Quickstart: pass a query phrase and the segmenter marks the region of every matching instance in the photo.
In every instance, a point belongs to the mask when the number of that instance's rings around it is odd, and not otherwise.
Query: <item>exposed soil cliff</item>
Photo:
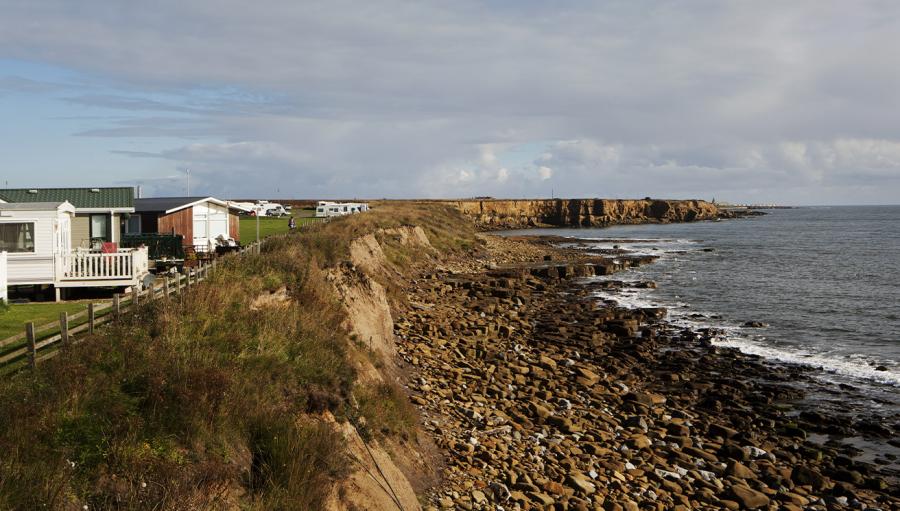
[[[367,234],[350,242],[350,263],[331,270],[328,279],[332,284],[346,314],[347,328],[354,336],[362,349],[370,352],[372,358],[358,358],[357,363],[358,384],[368,389],[402,383],[395,364],[397,355],[391,306],[383,285],[377,281],[398,277],[391,272],[384,248],[393,245],[429,253],[434,250],[421,227],[398,227]],[[412,438],[402,443],[387,437],[363,439],[358,425],[333,423],[344,439],[348,456],[354,463],[349,475],[336,484],[326,505],[328,511],[372,509],[400,509],[410,511],[421,509],[417,499],[416,490],[421,491],[435,482],[435,469],[427,454],[434,449],[428,437]]]
[[[601,199],[540,199],[536,200],[463,200],[450,202],[473,220],[482,229],[503,229],[548,226],[569,226],[598,227],[616,224],[683,222],[715,219],[732,215],[719,209],[715,204],[700,200],[663,200],[645,199],[641,200]]]

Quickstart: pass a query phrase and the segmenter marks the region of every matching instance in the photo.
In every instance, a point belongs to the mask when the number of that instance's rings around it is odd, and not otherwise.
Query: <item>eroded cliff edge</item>
[[[620,199],[551,199],[505,200],[490,199],[486,200],[468,200],[446,201],[475,221],[476,225],[483,230],[492,230],[550,226],[559,227],[600,227],[619,224],[686,222],[734,217],[735,213],[719,208],[716,204],[702,200]]]

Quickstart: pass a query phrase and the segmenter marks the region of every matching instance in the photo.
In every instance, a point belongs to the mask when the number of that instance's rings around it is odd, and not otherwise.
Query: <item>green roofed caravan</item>
[[[72,248],[89,248],[96,243],[105,241],[118,243],[130,217],[134,212],[134,189],[130,187],[86,188],[30,188],[0,189],[0,202],[9,203],[58,203],[66,201],[75,207],[75,217],[72,223]]]

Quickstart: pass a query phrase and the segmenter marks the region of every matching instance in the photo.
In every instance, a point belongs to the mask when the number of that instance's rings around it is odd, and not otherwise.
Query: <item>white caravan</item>
[[[324,201],[319,201],[316,208],[316,212],[315,216],[320,218],[349,215],[369,211],[369,205],[365,203],[344,203]]]

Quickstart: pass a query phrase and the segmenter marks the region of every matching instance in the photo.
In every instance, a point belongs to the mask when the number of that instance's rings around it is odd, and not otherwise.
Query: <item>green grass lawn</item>
[[[259,217],[260,231],[260,238],[288,232],[288,223],[290,216],[276,217],[267,217],[263,216]],[[254,242],[256,239],[256,217],[250,216],[241,216],[239,227],[240,242],[244,245]],[[316,220],[313,218],[302,216],[294,216],[298,227],[304,224]]]
[[[58,321],[60,312],[65,311],[72,314],[86,310],[88,303],[71,302],[47,303],[13,304],[9,306],[9,310],[0,311],[0,341],[24,331],[24,325],[28,322],[34,322],[38,326],[54,321]]]

